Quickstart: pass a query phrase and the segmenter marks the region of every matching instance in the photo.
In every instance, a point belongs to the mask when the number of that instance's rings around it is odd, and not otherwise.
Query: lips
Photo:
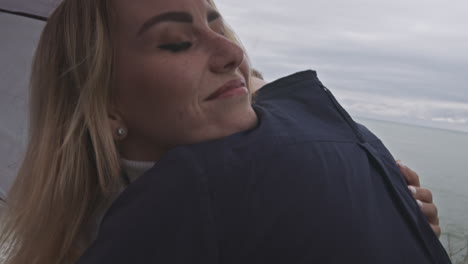
[[[244,81],[241,79],[237,79],[235,80],[229,81],[219,88],[206,99],[207,101],[212,100],[226,96],[236,93],[237,89],[240,92],[242,92],[241,88],[242,88],[246,89],[246,85]]]

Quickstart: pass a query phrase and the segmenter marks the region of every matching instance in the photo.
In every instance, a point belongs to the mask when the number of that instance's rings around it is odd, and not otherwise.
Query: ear
[[[116,141],[120,141],[124,140],[127,136],[128,132],[128,128],[125,123],[120,113],[114,109],[110,109],[108,114],[109,122],[113,135],[114,140]]]

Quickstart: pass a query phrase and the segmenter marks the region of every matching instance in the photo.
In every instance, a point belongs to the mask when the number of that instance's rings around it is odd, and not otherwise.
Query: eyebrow
[[[140,36],[151,28],[156,25],[164,22],[168,22],[189,23],[193,23],[193,17],[189,13],[183,12],[168,12],[153,17],[147,20],[140,28],[136,36]],[[210,10],[207,15],[207,19],[209,23],[221,17],[221,16],[216,10]]]

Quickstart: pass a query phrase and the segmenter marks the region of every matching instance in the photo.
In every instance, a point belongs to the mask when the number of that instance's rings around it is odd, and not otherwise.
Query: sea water
[[[435,204],[439,210],[440,225],[442,229],[441,241],[451,257],[454,264],[468,264],[468,137],[468,133],[445,130],[381,121],[359,118],[354,120],[364,125],[381,139],[396,159],[401,160],[404,164],[417,172],[420,178],[422,187],[429,188],[432,192]]]

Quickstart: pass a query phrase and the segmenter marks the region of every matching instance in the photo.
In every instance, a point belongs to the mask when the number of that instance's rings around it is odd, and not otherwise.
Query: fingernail
[[[415,194],[416,196],[417,191],[415,187],[413,186],[408,186],[408,188],[414,196]]]
[[[420,200],[416,200],[417,202],[417,203],[422,210],[423,204]]]

